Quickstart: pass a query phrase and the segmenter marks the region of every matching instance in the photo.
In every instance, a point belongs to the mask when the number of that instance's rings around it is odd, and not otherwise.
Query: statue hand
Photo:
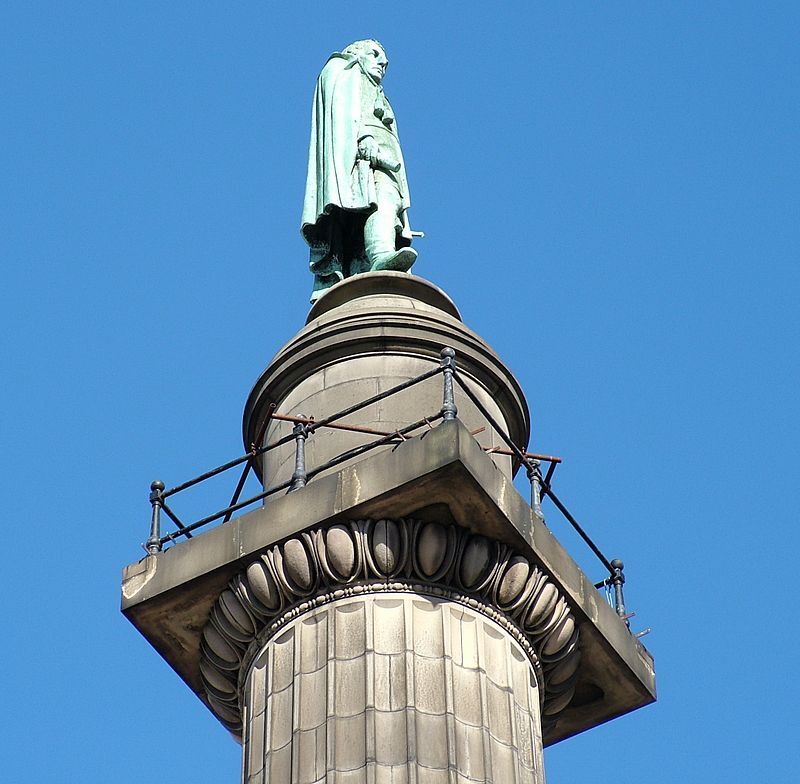
[[[368,160],[373,167],[376,166],[380,155],[379,147],[374,138],[370,136],[366,136],[359,142],[358,153],[359,159]]]

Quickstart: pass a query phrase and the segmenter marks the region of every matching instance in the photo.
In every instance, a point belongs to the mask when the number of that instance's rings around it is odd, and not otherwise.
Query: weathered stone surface
[[[308,553],[299,539],[294,538],[289,540],[284,544],[282,552],[283,556],[283,565],[286,576],[291,582],[303,591],[310,589],[312,585],[312,564]]]
[[[543,619],[549,617],[559,597],[557,587],[552,583],[546,581],[531,606],[525,618],[525,625],[527,629],[533,630],[537,628]]]
[[[506,570],[501,580],[498,593],[498,598],[501,606],[506,606],[512,603],[521,593],[528,579],[530,572],[530,564],[526,559],[519,555],[515,555],[510,561]]]
[[[255,633],[255,626],[252,618],[232,591],[228,590],[223,592],[220,597],[219,605],[228,621],[235,627],[237,631],[244,635],[251,635]]]
[[[400,559],[401,539],[397,524],[392,520],[383,519],[376,522],[371,540],[373,556],[380,574],[388,576],[394,573]]]
[[[444,527],[436,523],[429,523],[422,528],[417,544],[417,557],[424,576],[430,577],[438,571],[442,564],[447,553],[448,537]]]
[[[207,624],[203,630],[203,639],[206,643],[210,651],[218,659],[218,666],[228,669],[240,666],[241,658],[234,646],[229,643],[213,625]]]
[[[257,560],[250,564],[247,568],[246,574],[248,582],[257,600],[260,601],[264,608],[268,610],[276,610],[280,604],[280,595],[274,580],[266,564],[263,560]]]
[[[570,639],[575,629],[575,622],[573,616],[567,615],[561,619],[555,628],[548,637],[543,647],[543,653],[546,655],[551,655],[556,653],[563,648]]]
[[[580,663],[581,657],[580,650],[576,655],[571,657],[567,657],[548,672],[548,682],[557,687],[566,682],[574,675],[577,670]]]
[[[333,568],[338,576],[346,579],[352,575],[356,563],[355,550],[355,544],[349,531],[344,525],[334,525],[325,532],[325,554],[329,563]]]
[[[485,537],[477,536],[472,538],[466,547],[461,561],[460,572],[460,578],[463,586],[468,589],[475,587],[485,579],[493,562],[492,556],[493,546]]]
[[[343,598],[300,615],[257,651],[245,682],[244,702],[249,719],[243,737],[246,781],[261,784],[296,781],[305,784],[321,781],[429,782],[490,781],[506,784],[537,784],[544,781],[541,748],[539,687],[528,656],[504,629],[480,613],[456,603],[410,593],[387,593]],[[297,778],[287,778],[286,757],[292,757]]]

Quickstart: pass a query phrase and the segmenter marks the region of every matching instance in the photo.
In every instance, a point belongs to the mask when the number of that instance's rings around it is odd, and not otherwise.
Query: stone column
[[[244,781],[250,784],[314,784],[318,782],[439,783],[458,782],[543,783],[539,686],[528,655],[505,629],[482,614],[459,603],[418,594],[389,592],[340,599],[299,616],[260,649],[246,677],[244,693]]]
[[[306,531],[270,548],[233,579],[214,605],[203,633],[200,666],[208,703],[244,744],[243,781],[250,784],[382,783],[492,782],[506,784],[543,782],[542,721],[551,722],[572,697],[580,655],[576,622],[560,592],[542,570],[508,546],[455,525],[404,520],[360,520]]]

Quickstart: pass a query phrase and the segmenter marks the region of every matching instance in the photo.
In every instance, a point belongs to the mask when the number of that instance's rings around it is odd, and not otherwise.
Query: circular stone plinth
[[[347,278],[328,289],[323,296],[314,303],[307,317],[306,325],[330,311],[352,301],[379,296],[404,297],[440,310],[461,321],[462,319],[457,307],[445,292],[427,280],[407,273],[397,272],[383,272],[377,273],[367,272]]]
[[[459,377],[517,445],[524,449],[528,442],[530,423],[527,405],[518,382],[489,345],[462,323],[457,307],[442,290],[421,278],[404,273],[388,272],[356,275],[330,288],[312,307],[305,327],[280,350],[252,389],[244,411],[243,434],[247,450],[254,441],[273,408],[278,414],[311,417],[318,421],[371,398],[440,366],[442,348],[454,348]],[[319,428],[305,445],[307,469],[312,470],[344,452],[377,440],[379,433],[391,433],[412,423],[436,416],[442,407],[442,375],[436,375],[421,383],[345,416],[339,423],[369,429],[371,433]],[[459,419],[473,432],[481,445],[488,449],[504,449],[506,444],[457,382],[454,390]],[[273,487],[291,478],[294,467],[294,444],[288,443],[264,454],[256,470],[265,487]],[[262,444],[272,444],[291,433],[292,423],[274,419],[268,423]],[[510,476],[514,468],[510,457],[493,454],[497,466]],[[370,456],[357,454],[351,462]]]

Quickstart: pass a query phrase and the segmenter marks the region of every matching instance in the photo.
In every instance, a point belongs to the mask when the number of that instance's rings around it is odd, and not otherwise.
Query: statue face
[[[385,53],[379,44],[372,42],[368,42],[368,46],[365,47],[360,55],[360,59],[363,69],[367,73],[379,84],[382,80],[389,63]]]

